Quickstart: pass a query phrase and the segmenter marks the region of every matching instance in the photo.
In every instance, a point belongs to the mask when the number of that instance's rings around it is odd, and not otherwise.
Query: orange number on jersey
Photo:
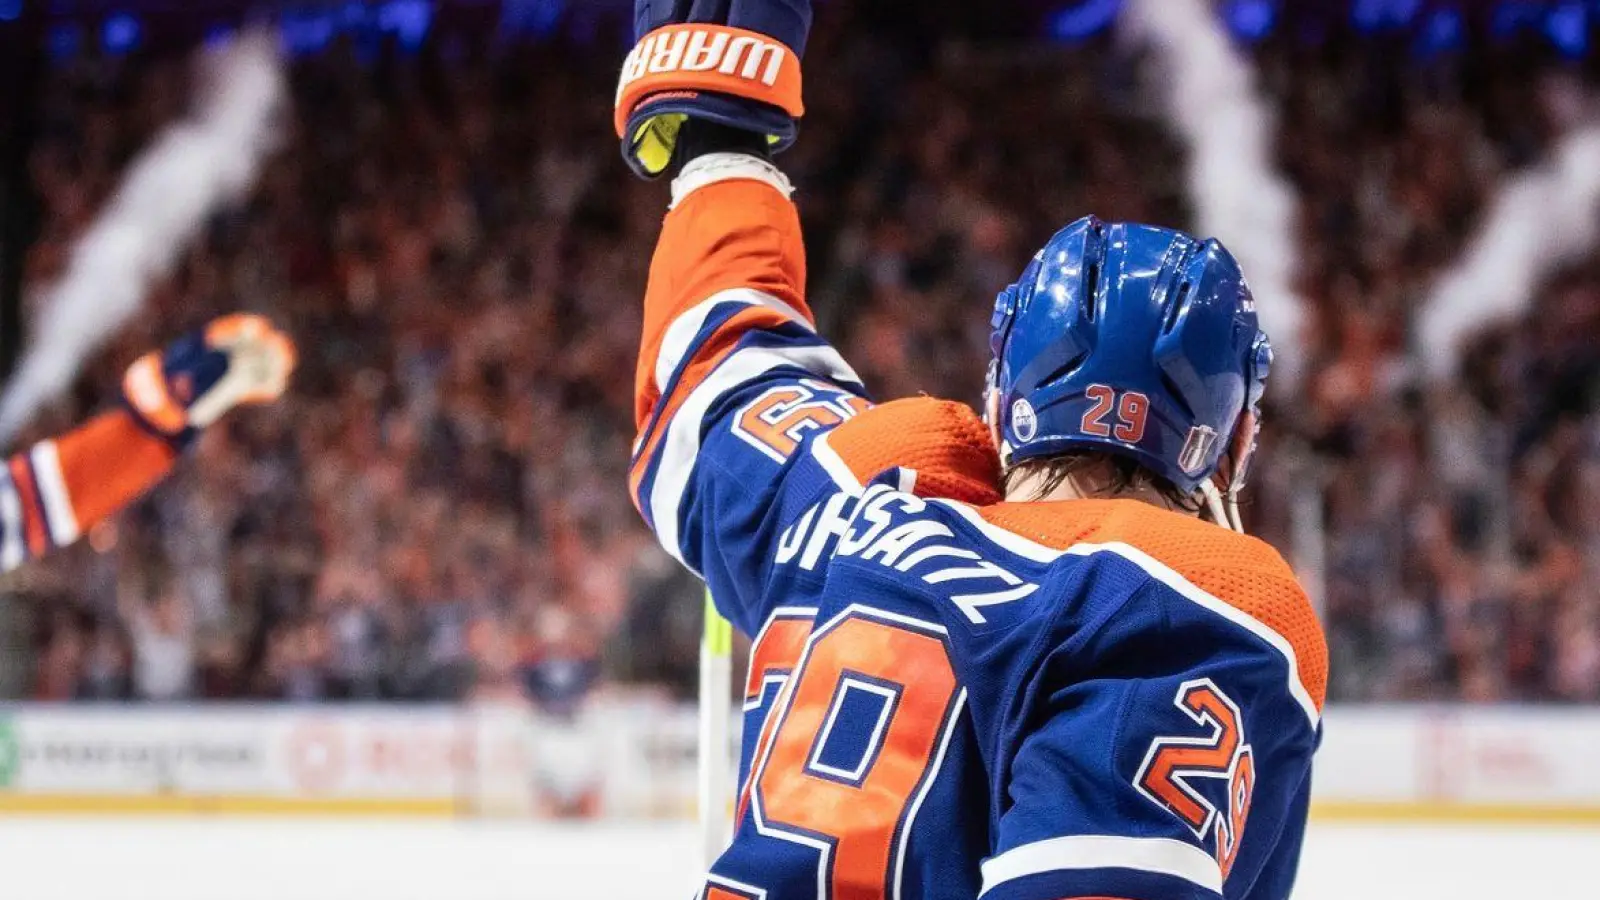
[[[1211,727],[1211,734],[1204,737],[1162,737],[1153,741],[1134,783],[1141,793],[1182,819],[1201,841],[1214,831],[1216,856],[1225,878],[1236,858],[1249,810],[1256,778],[1252,751],[1245,739],[1239,707],[1208,678],[1183,683],[1174,704],[1198,724]],[[1188,782],[1195,778],[1226,779],[1228,785],[1226,809],[1220,811]]]
[[[794,453],[805,431],[836,426],[865,410],[870,404],[863,398],[849,394],[829,385],[808,380],[797,384],[774,387],[743,408],[736,416],[734,430],[748,442],[779,462],[785,461]]]
[[[746,704],[759,702],[768,683],[785,681],[802,653],[811,631],[815,615],[815,608],[778,608],[752,644],[747,681],[744,698]]]
[[[1117,440],[1129,443],[1138,443],[1145,433],[1149,408],[1149,397],[1139,392],[1131,391],[1123,392],[1118,400],[1118,392],[1112,387],[1100,383],[1088,386],[1085,395],[1095,403],[1082,417],[1079,429],[1085,434],[1100,437],[1115,436]],[[1105,420],[1114,407],[1117,413],[1117,423],[1114,427]]]
[[[760,704],[769,684],[785,685],[801,657],[813,627],[815,608],[778,608],[752,643],[746,687],[744,694],[744,709],[747,714]],[[758,735],[756,749],[751,758],[758,761],[769,741],[773,716],[770,709]],[[739,792],[736,821],[742,820],[748,807],[750,785],[747,781]]]
[[[754,776],[757,826],[766,833],[820,848],[828,872],[829,900],[882,900],[890,894],[896,848],[913,821],[906,810],[935,773],[932,763],[960,701],[941,627],[909,620],[888,621],[882,614],[857,609],[814,634],[779,710],[769,722],[770,742],[765,736]],[[847,761],[822,761],[846,697],[856,690],[880,703],[871,732],[846,737],[861,742],[861,752]]]

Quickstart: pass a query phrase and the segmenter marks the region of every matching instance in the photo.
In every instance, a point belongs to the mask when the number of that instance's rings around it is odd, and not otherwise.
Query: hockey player
[[[994,307],[985,421],[959,405],[923,398],[872,406],[851,366],[816,332],[805,296],[805,260],[790,182],[769,157],[796,137],[808,0],[637,0],[638,43],[623,66],[615,122],[629,164],[645,177],[673,171],[672,201],[649,276],[636,390],[639,433],[629,483],[637,504],[667,550],[707,580],[722,613],[753,637],[736,835],[701,887],[703,900],[878,900],[884,898],[1271,900],[1288,897],[1299,855],[1326,676],[1326,646],[1311,607],[1285,562],[1265,544],[1240,534],[1236,501],[1251,454],[1271,352],[1242,273],[1222,245],[1157,228],[1080,220],[1054,236]]]
[[[169,474],[182,450],[205,428],[235,406],[268,403],[282,396],[296,361],[292,341],[259,316],[240,314],[217,319],[204,328],[134,362],[123,382],[124,408],[101,415],[60,437],[41,442],[9,459],[0,474],[0,570],[10,570],[51,550],[71,544],[84,532],[129,503]]]

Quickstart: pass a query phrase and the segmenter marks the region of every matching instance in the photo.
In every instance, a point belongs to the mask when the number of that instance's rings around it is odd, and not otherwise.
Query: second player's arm
[[[178,455],[170,443],[149,433],[125,410],[107,413],[57,438],[42,441],[8,459],[0,476],[0,569],[9,570],[77,540],[79,536],[156,484],[170,472]]]
[[[68,433],[38,443],[6,460],[0,470],[0,571],[6,571],[65,546],[157,484],[172,470],[181,450],[206,427],[235,406],[269,403],[283,394],[296,360],[292,341],[259,315],[226,316],[135,362],[123,380],[124,409],[102,414]]]

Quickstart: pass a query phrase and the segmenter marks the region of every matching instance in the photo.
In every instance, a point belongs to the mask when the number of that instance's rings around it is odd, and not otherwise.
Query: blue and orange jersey
[[[148,433],[124,410],[105,414],[57,438],[42,441],[8,459],[0,476],[0,571],[8,571],[55,548],[74,543],[81,534],[121,508],[168,475],[177,457],[169,443]]]
[[[986,428],[968,408],[923,397],[874,406],[851,368],[817,332],[805,299],[804,249],[785,179],[768,165],[745,157],[697,159],[680,178],[651,271],[637,392],[639,432],[631,481],[636,502],[668,551],[707,580],[720,611],[752,638],[735,838],[700,888],[705,900],[911,900],[915,898],[1272,900],[1289,896],[1302,837],[1328,663],[1320,626],[1285,562],[1265,544],[1190,517],[1131,500],[1000,503],[998,461]]]

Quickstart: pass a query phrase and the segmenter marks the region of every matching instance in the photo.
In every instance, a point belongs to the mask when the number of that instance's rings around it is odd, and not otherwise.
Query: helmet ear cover
[[[1227,474],[1226,491],[1235,497],[1247,485],[1255,453],[1258,448],[1262,421],[1261,406],[1274,357],[1274,351],[1267,335],[1259,330],[1252,347],[1247,374],[1247,389],[1246,407],[1237,426],[1228,458],[1231,462]]]

